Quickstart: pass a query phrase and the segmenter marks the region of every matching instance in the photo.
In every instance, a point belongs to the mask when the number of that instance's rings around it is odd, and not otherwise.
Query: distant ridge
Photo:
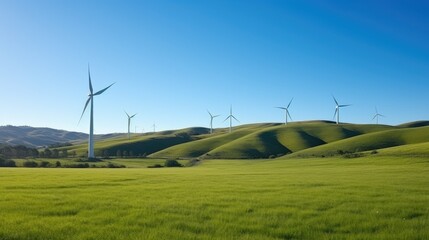
[[[10,145],[22,145],[30,147],[40,147],[47,146],[55,144],[71,142],[75,142],[87,140],[88,135],[84,133],[67,131],[43,127],[17,126],[7,125],[5,126],[0,126],[0,143]],[[98,135],[97,138],[100,139],[115,137],[123,134],[108,134],[104,135]]]

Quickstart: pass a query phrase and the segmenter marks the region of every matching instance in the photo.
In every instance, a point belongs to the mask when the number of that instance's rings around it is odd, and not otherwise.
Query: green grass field
[[[194,167],[152,169],[144,168],[149,160],[114,160],[134,168],[116,169],[14,168],[0,168],[0,239],[200,239],[429,239],[429,159],[425,157],[393,157],[401,149],[386,149],[386,155],[381,154],[353,159],[335,158],[313,159],[254,160],[207,160]],[[428,144],[419,144],[407,147],[421,149]]]

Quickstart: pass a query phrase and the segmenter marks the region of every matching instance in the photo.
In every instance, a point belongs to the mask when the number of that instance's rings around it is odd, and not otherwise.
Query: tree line
[[[46,148],[39,151],[38,149],[24,146],[22,145],[15,146],[5,145],[0,145],[0,156],[1,156],[8,159],[13,158],[38,158],[36,157],[45,158],[65,158],[69,156],[76,157],[76,153],[77,152],[73,151],[69,153],[67,149],[62,150]]]

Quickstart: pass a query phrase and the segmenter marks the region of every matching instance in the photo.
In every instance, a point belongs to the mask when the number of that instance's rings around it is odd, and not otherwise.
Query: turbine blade
[[[334,114],[333,118],[335,121],[336,114],[337,116],[338,108],[336,108]]]
[[[214,115],[213,118],[215,118],[220,116],[222,115]]]
[[[113,85],[116,83],[112,83],[112,84],[105,88],[99,91],[92,95],[95,95],[93,96],[100,95],[101,94]]]
[[[372,118],[373,121],[378,115],[377,114],[373,116],[375,117]]]
[[[207,110],[208,114],[213,118],[212,114]]]
[[[130,118],[129,114],[125,111],[124,111],[126,114],[128,118]]]
[[[232,115],[230,116],[238,122],[241,122],[234,116]]]
[[[292,121],[292,118],[288,110],[286,110],[287,114]]]
[[[276,107],[276,108],[284,110],[287,110],[287,108],[283,107]]]
[[[91,79],[90,70],[89,63],[88,65],[88,69],[89,83],[89,89],[91,94],[93,94],[93,89]]]
[[[290,106],[293,100],[293,98],[292,98],[286,108],[288,109]]]
[[[131,118],[132,118],[137,115],[137,113],[135,114],[130,117]]]
[[[82,118],[89,103],[91,101],[91,97],[89,97],[86,102],[85,106],[82,113],[78,123],[79,124]]]
[[[339,105],[335,97],[333,96],[332,96],[337,106]]]
[[[230,115],[222,122],[224,122],[230,118],[232,116]]]
[[[347,107],[352,105],[350,104],[346,104],[348,105],[340,105],[337,107]]]

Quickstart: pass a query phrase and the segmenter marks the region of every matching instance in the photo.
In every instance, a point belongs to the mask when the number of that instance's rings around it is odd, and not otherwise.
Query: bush
[[[61,162],[60,161],[56,161],[55,166],[56,167],[61,167]]]
[[[16,167],[16,165],[15,161],[11,160],[7,160],[7,159],[0,158],[0,167]]]
[[[165,167],[181,167],[184,165],[180,164],[177,160],[166,160],[164,164]]]
[[[107,168],[125,168],[125,165],[118,165],[110,162],[107,164]]]
[[[372,152],[371,150],[371,154],[374,154],[372,155],[377,154],[378,154],[378,151],[377,150],[373,150]]]
[[[37,162],[33,161],[24,161],[23,166],[24,167],[38,167],[38,166]]]
[[[156,165],[151,165],[147,167],[149,168],[162,168],[164,167],[160,164],[154,164]]]
[[[78,163],[74,164],[64,165],[65,168],[88,168],[90,167],[88,163]]]
[[[363,156],[363,154],[357,153],[347,153],[343,155],[343,158],[349,158],[347,159],[354,158],[358,158]]]
[[[39,163],[39,167],[43,167],[44,168],[49,167],[50,163],[47,161],[43,161]]]

